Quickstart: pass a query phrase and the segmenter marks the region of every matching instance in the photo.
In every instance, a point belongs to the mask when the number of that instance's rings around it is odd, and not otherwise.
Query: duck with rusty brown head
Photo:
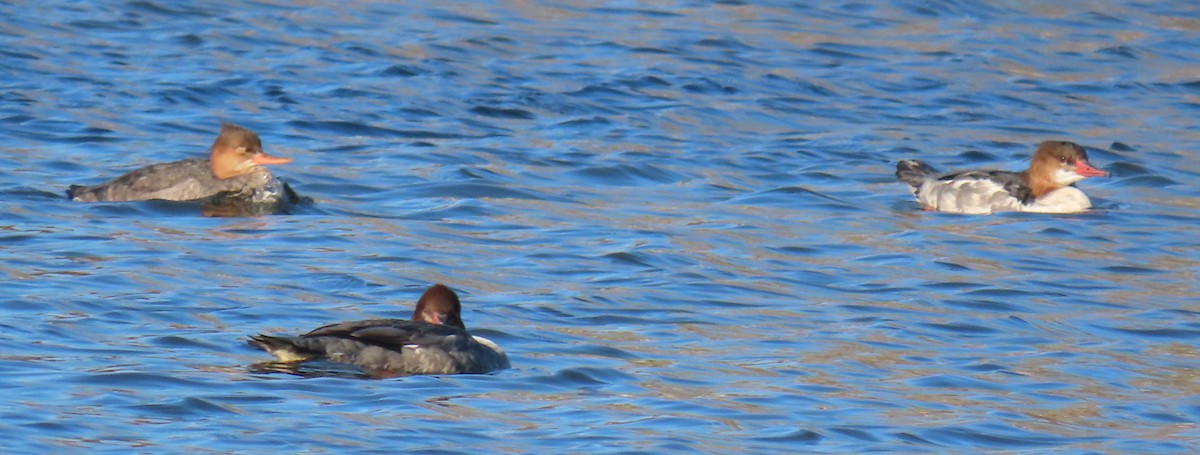
[[[267,202],[286,197],[295,197],[285,185],[277,179],[263,165],[284,164],[292,162],[291,158],[274,157],[265,153],[258,135],[248,129],[223,122],[219,135],[211,146],[208,158],[191,158],[178,161],[150,165],[127,173],[104,183],[89,186],[71,185],[66,194],[73,200],[83,202],[110,202],[156,200],[183,201],[203,200],[219,195],[229,195]]]

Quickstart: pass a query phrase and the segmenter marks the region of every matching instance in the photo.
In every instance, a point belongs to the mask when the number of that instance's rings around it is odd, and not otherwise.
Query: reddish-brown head
[[[1084,148],[1074,143],[1065,141],[1046,141],[1040,144],[1031,162],[1027,175],[1032,193],[1035,198],[1047,193],[1072,184],[1087,177],[1108,176],[1107,172],[1094,167],[1089,163],[1087,154]]]
[[[212,145],[210,159],[210,165],[214,176],[219,179],[227,179],[250,173],[256,166],[266,164],[284,164],[292,162],[291,158],[274,157],[263,152],[261,140],[254,132],[236,125],[223,123],[220,133]]]
[[[461,306],[458,296],[448,286],[437,284],[428,289],[419,299],[412,318],[413,321],[422,321],[435,324],[441,324],[466,329],[461,317]]]

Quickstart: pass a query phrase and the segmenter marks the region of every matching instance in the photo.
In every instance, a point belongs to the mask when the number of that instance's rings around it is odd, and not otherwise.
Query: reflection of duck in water
[[[263,152],[261,140],[254,132],[236,125],[223,124],[220,133],[213,144],[209,158],[193,158],[147,166],[130,172],[107,182],[91,186],[71,185],[67,192],[72,200],[84,202],[107,202],[153,200],[189,201],[206,199],[220,195],[222,200],[229,199],[253,203],[296,202],[298,198],[287,185],[279,181],[262,165],[291,163],[292,159],[271,156]]]
[[[1027,170],[1022,172],[998,171],[967,171],[941,175],[930,166],[919,161],[903,160],[898,164],[896,174],[899,181],[907,184],[923,209],[946,212],[984,214],[1001,211],[1017,211],[1051,213],[1071,213],[1084,211],[1091,207],[1090,199],[1073,184],[1087,177],[1108,176],[1106,172],[1091,166],[1084,148],[1071,142],[1045,141],[1037,149]]]
[[[395,319],[381,319],[339,323],[323,326],[303,335],[292,337],[258,335],[251,337],[249,343],[268,352],[285,364],[320,359],[356,365],[376,377],[390,377],[400,375],[485,373],[510,367],[509,361],[502,349],[495,342],[467,333],[461,317],[461,304],[456,294],[448,287],[439,284],[431,287],[420,297],[411,320]]]

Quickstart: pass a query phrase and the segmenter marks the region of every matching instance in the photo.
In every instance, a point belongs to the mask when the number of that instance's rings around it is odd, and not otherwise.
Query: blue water
[[[9,453],[470,453],[864,452],[1193,453],[1200,450],[1200,253],[1200,123],[1200,7],[1188,2],[889,1],[802,6],[787,2],[439,2],[262,2],[0,2],[0,372],[0,434]],[[254,369],[267,356],[243,343],[252,333],[297,333],[331,321],[407,316],[420,291],[437,281],[461,292],[468,327],[505,347],[514,367],[492,375],[366,379],[333,365],[315,365],[294,376]],[[100,182],[137,166],[204,154],[223,120],[259,131],[269,153],[296,159],[274,171],[313,202],[286,215],[218,219],[187,203],[78,204],[62,197],[67,184]],[[964,216],[921,212],[892,174],[897,160],[918,157],[942,168],[1022,168],[1035,144],[1046,139],[1076,140],[1113,177],[1080,182],[1097,207],[1085,214]]]

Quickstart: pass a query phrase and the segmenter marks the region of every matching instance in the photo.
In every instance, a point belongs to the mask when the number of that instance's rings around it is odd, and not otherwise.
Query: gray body
[[[417,321],[393,319],[377,319],[328,325],[296,337],[281,337],[258,335],[251,338],[250,343],[269,352],[282,362],[299,362],[324,358],[335,362],[351,364],[373,373],[386,373],[396,375],[486,373],[510,367],[509,362],[504,352],[498,345],[484,338],[471,336],[466,330],[456,327]]]
[[[218,179],[212,175],[209,158],[193,158],[173,162],[156,164],[135,170],[107,182],[91,186],[72,185],[68,191],[68,196],[75,201],[86,202],[108,202],[154,200],[189,201],[206,199],[223,193],[260,202],[279,199],[284,192],[282,185],[265,167],[256,167],[251,173],[227,179]]]

